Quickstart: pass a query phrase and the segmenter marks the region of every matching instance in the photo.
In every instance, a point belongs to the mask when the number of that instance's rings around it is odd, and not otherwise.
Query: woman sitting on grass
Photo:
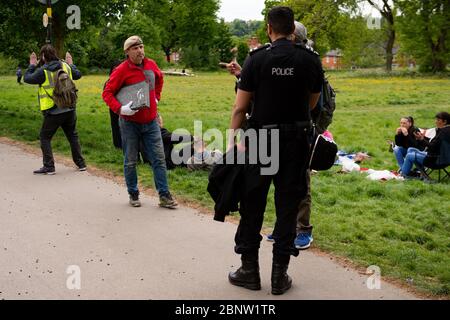
[[[399,166],[399,171],[401,171],[404,161],[407,154],[408,148],[414,148],[422,152],[425,148],[425,145],[422,141],[418,140],[414,134],[416,132],[420,132],[420,129],[414,126],[414,121],[413,117],[409,116],[407,117],[402,117],[400,120],[400,127],[396,128],[395,142],[395,146],[393,149],[393,151]]]
[[[428,140],[425,136],[425,134],[420,132],[414,133],[415,137],[426,145],[426,151],[421,151],[416,148],[409,148],[402,167],[401,169],[403,177],[409,177],[413,164],[420,167],[427,166],[432,166],[435,164],[440,153],[441,144],[444,143],[450,144],[450,114],[447,112],[440,112],[435,115],[436,129],[436,136],[432,140]]]

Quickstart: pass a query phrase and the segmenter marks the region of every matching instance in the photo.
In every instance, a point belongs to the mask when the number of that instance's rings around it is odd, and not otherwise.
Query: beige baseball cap
[[[128,50],[131,47],[136,45],[140,45],[144,43],[143,42],[141,38],[139,36],[135,35],[130,37],[124,42],[124,51]]]

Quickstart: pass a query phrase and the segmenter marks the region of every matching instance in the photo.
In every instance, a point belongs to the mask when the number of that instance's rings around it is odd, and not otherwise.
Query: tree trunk
[[[63,59],[65,58],[64,47],[65,27],[66,29],[64,17],[61,17],[57,15],[54,15],[53,19],[52,34],[52,44],[55,48],[59,57],[59,58]]]
[[[166,58],[166,60],[169,64],[171,61],[170,52],[170,48],[168,47],[163,46],[163,50],[165,54]]]
[[[386,47],[386,69],[388,72],[392,71],[393,57],[393,49],[395,41],[395,31],[392,26],[391,24],[389,27],[388,35],[388,39]]]
[[[442,57],[442,52],[439,51],[439,48],[435,47],[433,47],[431,48],[432,52],[432,58],[431,65],[433,74],[434,73],[438,72],[445,71],[446,67],[446,63]]]
[[[374,0],[367,0],[370,5],[378,10],[382,16],[387,20],[388,26],[388,40],[386,46],[386,69],[388,72],[392,71],[393,55],[393,49],[395,41],[394,17],[395,15],[393,11],[393,7],[390,5],[388,0],[382,0],[383,6],[382,8],[377,5]]]
[[[437,44],[432,46],[432,70],[434,73],[438,72],[445,71],[446,67],[446,62],[444,58],[445,54],[445,44],[446,30],[442,30]]]
[[[428,7],[425,8],[428,10],[422,10],[421,14],[423,21],[426,26],[426,37],[427,41],[431,54],[430,61],[429,59],[428,64],[424,70],[432,71],[434,73],[442,71],[445,71],[447,63],[445,60],[446,52],[446,47],[445,40],[447,36],[447,29],[443,27],[440,31],[439,36],[436,42],[433,39],[431,28],[430,13],[431,9]]]

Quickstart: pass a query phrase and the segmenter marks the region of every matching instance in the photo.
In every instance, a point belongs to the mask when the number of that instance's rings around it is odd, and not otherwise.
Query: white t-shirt
[[[429,128],[431,129],[427,129],[423,130],[425,131],[425,137],[429,138],[431,141],[436,135],[436,128]]]

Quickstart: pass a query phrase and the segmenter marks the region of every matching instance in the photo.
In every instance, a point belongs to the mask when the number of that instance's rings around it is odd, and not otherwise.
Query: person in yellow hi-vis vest
[[[55,174],[55,167],[51,144],[51,140],[60,126],[63,129],[64,133],[70,144],[73,161],[77,166],[79,171],[86,171],[86,166],[85,161],[82,155],[76,125],[77,120],[75,106],[61,108],[56,105],[52,99],[57,73],[61,68],[69,75],[72,80],[77,80],[81,78],[81,74],[74,64],[71,56],[67,51],[65,61],[61,61],[58,57],[55,48],[49,44],[45,44],[41,49],[39,55],[39,68],[37,56],[34,52],[30,55],[30,64],[25,74],[24,81],[29,84],[39,84],[38,97],[40,109],[44,116],[42,127],[40,133],[40,140],[43,157],[43,167],[33,172],[35,174],[44,174],[51,175]]]

